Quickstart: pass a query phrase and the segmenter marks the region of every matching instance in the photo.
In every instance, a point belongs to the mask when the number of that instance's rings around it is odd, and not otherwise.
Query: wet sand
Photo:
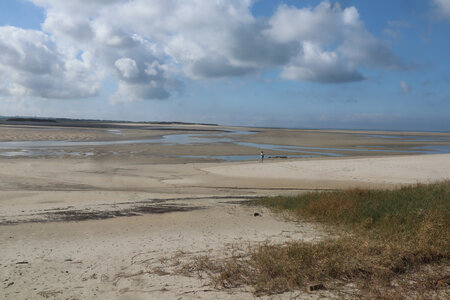
[[[253,298],[250,288],[221,291],[209,286],[207,278],[200,279],[194,274],[190,277],[172,273],[171,261],[181,262],[203,254],[219,256],[266,241],[304,240],[314,242],[328,235],[327,230],[314,224],[288,222],[263,209],[245,204],[254,196],[354,187],[389,188],[404,184],[433,182],[450,178],[450,154],[406,155],[395,151],[430,145],[448,145],[449,134],[423,133],[397,133],[398,137],[365,137],[369,132],[258,129],[195,125],[105,124],[74,124],[77,126],[21,124],[0,125],[0,141],[49,141],[68,140],[87,141],[156,138],[169,134],[198,133],[220,134],[229,129],[258,131],[254,134],[232,136],[235,141],[264,144],[355,149],[345,152],[345,158],[320,156],[298,159],[269,159],[260,164],[257,149],[232,143],[206,144],[131,144],[66,148],[64,154],[55,156],[47,155],[0,157],[0,239],[2,246],[0,261],[0,299],[39,299],[43,298],[66,299],[108,299]],[[217,159],[182,158],[181,155],[202,156],[225,155],[255,155],[255,161],[221,162]],[[293,296],[318,297],[317,292],[310,294],[300,290]],[[288,155],[288,151],[268,151],[267,156]],[[361,152],[360,148],[376,150],[381,148],[389,151]],[[416,136],[427,137],[428,141],[420,141]],[[67,152],[77,152],[80,156],[70,156]],[[278,295],[288,299],[292,294]],[[378,132],[380,136],[394,133]],[[254,212],[260,213],[262,217],[254,217]]]

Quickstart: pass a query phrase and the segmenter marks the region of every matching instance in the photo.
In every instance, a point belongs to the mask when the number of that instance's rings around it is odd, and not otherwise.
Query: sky
[[[450,0],[353,0],[329,1],[293,0],[1,0],[0,5],[0,116],[27,116],[138,121],[176,121],[266,127],[367,129],[401,130],[450,131]]]

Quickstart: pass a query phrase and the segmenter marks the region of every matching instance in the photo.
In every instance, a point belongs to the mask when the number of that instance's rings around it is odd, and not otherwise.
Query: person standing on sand
[[[264,153],[262,150],[260,154],[261,162],[265,161],[264,160]]]

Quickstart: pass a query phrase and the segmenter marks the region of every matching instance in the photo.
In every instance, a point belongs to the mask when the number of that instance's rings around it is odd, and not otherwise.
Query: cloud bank
[[[269,69],[279,70],[282,79],[326,83],[341,83],[365,80],[361,68],[377,68],[394,70],[405,69],[404,64],[391,50],[387,44],[373,36],[365,27],[355,7],[345,7],[325,1],[314,7],[299,8],[286,5],[280,5],[271,17],[258,19],[251,12],[252,0],[224,0],[220,1],[200,0],[65,0],[28,0],[46,10],[46,17],[41,30],[25,30],[14,27],[0,27],[0,68],[1,74],[0,93],[12,97],[29,96],[43,98],[83,98],[97,95],[104,78],[114,78],[117,82],[117,89],[110,97],[113,102],[155,99],[165,99],[182,90],[184,80],[204,80],[240,76],[250,76]]]

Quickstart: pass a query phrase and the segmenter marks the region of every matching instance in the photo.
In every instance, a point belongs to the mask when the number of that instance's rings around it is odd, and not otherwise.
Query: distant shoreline
[[[242,127],[262,129],[276,129],[299,130],[307,130],[318,131],[322,130],[345,131],[356,131],[379,132],[397,132],[412,133],[416,132],[433,133],[450,133],[450,129],[446,130],[433,130],[411,129],[377,129],[355,128],[341,128],[319,127],[288,127],[274,126],[276,127],[266,126],[240,125],[232,124],[204,123],[176,121],[137,121],[119,120],[85,119],[50,117],[7,116],[0,116],[0,124],[8,124],[12,122],[18,123],[22,122],[33,123],[43,123],[47,122],[51,123],[66,122],[78,122],[101,123],[112,123],[135,124],[153,124],[176,125],[195,125],[212,126],[235,127]]]
[[[82,119],[60,118],[43,118],[35,117],[37,118],[31,117],[1,117],[0,122],[36,122],[40,123],[49,122],[53,123],[60,122],[88,122],[111,123],[134,123],[138,124],[140,123],[149,124],[184,125],[196,125],[215,126],[219,126],[218,124],[208,123],[193,123],[189,122],[169,121],[142,121],[137,122],[133,121],[106,120],[88,119]]]

